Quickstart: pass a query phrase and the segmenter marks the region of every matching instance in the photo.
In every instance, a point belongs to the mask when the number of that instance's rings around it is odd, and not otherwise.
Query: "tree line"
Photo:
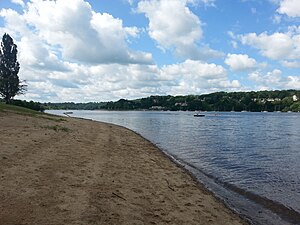
[[[266,111],[270,112],[277,111],[288,112],[286,111],[300,112],[300,90],[277,90],[275,91],[228,92],[218,92],[209,94],[199,95],[175,96],[168,95],[166,96],[153,96],[132,100],[121,99],[114,102],[107,102],[73,103],[72,102],[66,103],[46,103],[44,106],[48,109],[83,110],[167,110],[176,111],[180,110],[187,111],[244,111],[257,112]]]

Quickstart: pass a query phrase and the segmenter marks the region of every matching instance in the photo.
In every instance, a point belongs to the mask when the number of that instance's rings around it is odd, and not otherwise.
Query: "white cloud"
[[[195,41],[201,38],[202,36],[201,22],[197,16],[192,13],[186,5],[186,1],[182,1],[178,0],[170,1],[169,0],[165,1],[154,0],[152,1],[141,1],[138,5],[138,11],[146,14],[146,16],[149,20],[149,35],[155,40],[164,48],[168,48],[179,45],[188,46],[195,43]]]
[[[290,17],[300,17],[300,5],[299,0],[281,0],[279,8],[278,7],[277,12],[281,14],[285,14]]]
[[[238,47],[238,43],[237,40],[238,42],[238,37],[231,31],[227,31],[228,36],[232,39],[230,42],[231,46],[235,49],[239,48]]]
[[[12,3],[20,5],[23,7],[25,6],[25,4],[23,0],[11,0]]]
[[[300,86],[300,76],[288,76],[286,80],[285,87],[288,89],[296,89],[298,90]]]
[[[228,54],[226,60],[225,58],[225,62],[229,67],[230,65],[231,70],[236,71],[243,71],[255,69],[258,66],[256,60],[252,58],[251,59],[248,55],[242,54]]]
[[[282,71],[277,69],[273,69],[275,70],[268,72],[265,74],[260,71],[256,71],[252,73],[249,74],[249,79],[256,82],[257,84],[258,89],[299,89],[300,85],[300,77],[298,76],[288,76],[286,77],[282,75]]]
[[[222,66],[211,63],[212,64],[196,61],[190,60],[186,60],[186,61],[182,63],[165,66],[164,66],[162,70],[166,73],[171,76],[173,75],[186,77],[193,79],[191,80],[196,80],[205,78],[210,79],[215,79],[223,77],[226,75],[226,71]]]
[[[275,14],[272,18],[273,23],[275,24],[279,24],[280,23],[282,19],[281,15],[279,15]]]
[[[282,60],[281,64],[286,67],[289,68],[300,68],[300,61],[285,61],[287,60],[283,61]]]
[[[240,83],[236,80],[230,81],[227,76],[226,71],[222,66],[214,64],[210,64],[197,61],[190,60],[186,60],[185,62],[178,64],[170,65],[162,67],[161,75],[168,78],[170,80],[177,81],[174,85],[170,87],[169,93],[174,95],[187,94],[191,93],[196,94],[205,93],[222,90],[235,90],[241,87]]]
[[[17,34],[21,32],[21,36],[37,40],[47,46],[56,50],[63,60],[94,64],[105,63],[130,63],[147,64],[152,63],[152,55],[149,53],[134,51],[128,48],[127,41],[130,38],[137,38],[139,30],[135,27],[123,27],[123,21],[106,13],[103,14],[94,12],[90,5],[83,0],[61,0],[53,1],[31,0],[24,9],[23,15],[15,11],[2,9],[0,15],[6,20],[6,27]],[[39,47],[32,41],[30,48],[33,49]],[[22,21],[19,25],[18,21]]]
[[[205,7],[215,7],[216,5],[215,4],[216,0],[201,0],[202,4],[204,4]]]
[[[277,6],[280,2],[281,1],[283,0],[270,0],[268,1],[274,4],[277,4]]]
[[[18,58],[20,62],[22,67],[33,67],[38,68],[42,70],[49,70],[47,71],[56,70],[66,70],[63,64],[63,61],[60,61],[56,55],[56,53],[53,48],[49,45],[35,33],[28,29],[26,22],[23,16],[20,16],[16,11],[9,9],[2,9],[0,12],[0,16],[4,17],[6,21],[6,26],[3,30],[13,36],[18,39],[16,42],[18,46],[19,53]]]
[[[260,50],[260,52],[262,55],[274,60],[295,59],[300,59],[300,36],[299,27],[290,27],[288,32],[284,33],[277,32],[269,35],[266,33],[262,33],[258,35],[255,33],[251,33],[239,36],[241,43],[245,45],[249,45]]]
[[[203,37],[202,23],[198,17],[188,8],[187,4],[195,1],[183,0],[145,0],[138,3],[137,11],[140,13],[145,13],[145,15],[149,20],[148,32],[150,37],[156,41],[159,47],[165,50],[169,49],[174,50],[176,54],[185,58],[196,59],[204,59],[216,57],[220,57],[221,53],[211,49],[207,46],[200,46],[196,43]],[[203,1],[207,4],[212,4],[214,1]]]
[[[236,49],[238,48],[238,43],[236,41],[232,41],[230,42],[233,48]]]
[[[250,9],[252,14],[256,14],[257,13],[257,9],[253,7]]]
[[[205,7],[213,7],[217,6],[215,4],[216,0],[182,0],[185,1],[187,3],[191,4],[195,6],[202,5]],[[135,2],[139,2],[141,0],[127,0],[127,1],[130,5],[134,5]]]
[[[41,72],[37,69],[26,70],[22,73],[22,79],[28,78],[29,82],[29,89],[24,98],[32,98],[39,101],[50,101],[54,102],[69,101],[79,101],[83,102],[94,101],[104,101],[117,100],[121,98],[133,99],[147,96],[157,94],[163,95],[168,94],[178,95],[183,94],[200,94],[223,90],[238,90],[242,87],[237,80],[230,80],[227,75],[226,71],[223,67],[219,65],[190,60],[186,60],[185,62],[164,66],[160,68],[155,65],[143,65],[133,64],[129,65],[111,64],[93,66],[81,65],[74,63],[67,64],[68,71],[47,71]]]
[[[21,16],[15,11],[11,9],[1,9],[0,12],[0,17],[3,17],[6,23],[5,27],[4,28],[0,28],[1,33],[5,33],[6,32],[13,36],[17,37],[20,36],[20,33],[23,34],[27,32],[28,30],[26,26],[26,22],[22,16]]]
[[[249,78],[254,81],[260,83],[264,83],[270,85],[279,85],[279,84],[281,81],[282,76],[282,71],[277,69],[272,70],[274,71],[269,72],[265,75],[260,72],[261,71],[256,71],[252,73],[249,74]]]
[[[127,0],[127,1],[129,5],[133,5],[134,1],[135,0]]]

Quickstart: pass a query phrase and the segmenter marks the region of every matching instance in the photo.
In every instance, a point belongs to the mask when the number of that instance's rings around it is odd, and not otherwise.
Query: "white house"
[[[298,101],[298,97],[295,95],[293,95],[292,99],[293,97],[293,101]]]

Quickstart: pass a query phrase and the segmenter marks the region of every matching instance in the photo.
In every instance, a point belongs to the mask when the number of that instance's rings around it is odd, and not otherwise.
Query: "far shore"
[[[235,214],[192,178],[192,176],[173,162],[161,151],[151,143],[132,131],[119,126],[87,120],[41,114],[19,113],[7,110],[0,111],[0,225],[34,225],[47,224],[52,225],[101,224],[105,225],[126,224],[130,225],[147,224],[226,224],[230,225],[249,224]]]

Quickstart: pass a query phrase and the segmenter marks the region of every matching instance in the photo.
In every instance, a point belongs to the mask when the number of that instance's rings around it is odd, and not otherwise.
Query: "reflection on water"
[[[219,184],[249,199],[253,200],[269,209],[291,223],[297,223],[300,214],[300,113],[206,113],[206,117],[193,117],[193,113],[189,112],[120,112],[98,111],[74,111],[73,116],[87,118],[122,125],[139,133],[157,145],[169,154],[175,157],[188,166],[196,173],[200,171],[208,177],[215,180]],[[52,111],[51,113],[59,114],[63,111]],[[257,222],[263,224],[263,219]],[[279,224],[285,222],[280,220]]]

